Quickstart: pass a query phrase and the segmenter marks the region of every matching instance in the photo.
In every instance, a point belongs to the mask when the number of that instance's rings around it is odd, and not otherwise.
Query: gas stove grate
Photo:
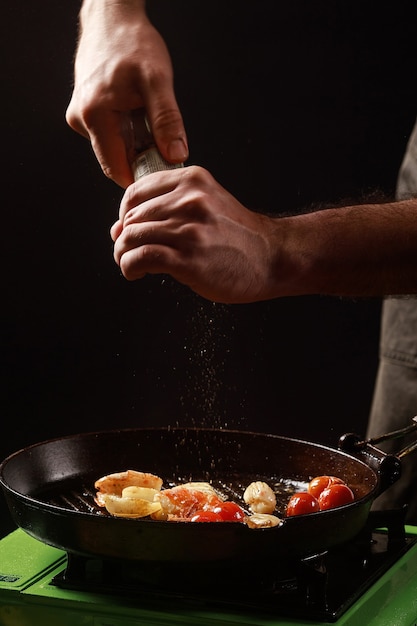
[[[368,526],[352,541],[325,553],[295,562],[287,563],[277,571],[273,568],[239,571],[239,567],[231,564],[230,569],[213,565],[212,572],[206,565],[202,568],[175,563],[170,564],[146,563],[131,561],[112,561],[69,554],[66,570],[54,578],[53,584],[59,587],[116,596],[128,596],[140,600],[141,606],[163,606],[168,609],[179,604],[209,609],[240,610],[327,622],[334,622],[404,554],[417,542],[417,536],[406,536],[404,524],[405,511],[370,513]]]

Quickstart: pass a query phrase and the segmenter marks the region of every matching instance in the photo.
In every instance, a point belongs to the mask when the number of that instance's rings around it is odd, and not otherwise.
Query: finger
[[[124,132],[125,115],[115,111],[99,111],[87,112],[88,119],[83,120],[77,113],[72,99],[66,111],[66,120],[70,127],[81,135],[90,140],[94,152],[104,174],[122,187],[127,188],[133,181],[133,175],[129,161],[127,151],[126,139]]]
[[[121,113],[113,111],[102,111],[93,118],[89,120],[89,129],[91,144],[97,159],[105,175],[125,189],[133,182],[133,174],[128,158],[126,142],[124,135],[124,117]]]
[[[178,168],[180,169],[167,170],[159,172],[155,172],[147,175],[134,183],[127,188],[120,204],[119,219],[124,225],[127,219],[129,222],[138,219],[144,220],[144,216],[149,217],[152,211],[161,211],[163,207],[172,207],[173,197],[166,198],[167,195],[175,190],[183,177],[185,168]],[[156,204],[152,203],[145,207],[145,203],[161,196],[164,196],[164,202]],[[160,219],[160,217],[153,217],[150,219]]]
[[[124,227],[120,234],[116,239],[114,247],[114,257],[117,264],[119,264],[123,254],[131,250],[145,247],[162,246],[175,249],[189,250],[191,246],[197,245],[195,238],[192,238],[192,234],[183,228],[179,239],[178,228],[175,222],[171,220],[150,221],[149,220],[142,222],[135,222]]]
[[[148,222],[144,223],[134,223],[124,228],[119,237],[116,238],[113,255],[116,262],[119,266],[123,255],[131,250],[138,249],[146,245],[169,245],[169,237],[166,229],[162,230],[160,227],[160,223],[156,222],[151,223]]]
[[[125,251],[120,258],[118,264],[124,277],[130,281],[136,280],[143,277],[147,274],[161,274],[165,273],[169,270],[170,275],[180,280],[182,264],[176,250],[163,245],[144,245],[144,246]]]
[[[123,229],[122,221],[118,220],[117,220],[113,225],[110,230],[110,235],[113,242],[115,242],[120,235]]]
[[[174,163],[184,163],[188,158],[189,154],[187,138],[182,116],[175,98],[174,93],[170,87],[162,91],[151,91],[145,101],[145,108],[152,133],[159,150],[164,158],[168,161]]]

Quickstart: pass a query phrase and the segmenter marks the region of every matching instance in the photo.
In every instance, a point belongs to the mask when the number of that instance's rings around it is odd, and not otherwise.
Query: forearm
[[[383,204],[371,204],[324,210],[289,218],[283,218],[276,223],[278,236],[281,242],[276,259],[276,295],[322,294],[346,296],[360,296],[393,295],[417,293],[417,199]]]

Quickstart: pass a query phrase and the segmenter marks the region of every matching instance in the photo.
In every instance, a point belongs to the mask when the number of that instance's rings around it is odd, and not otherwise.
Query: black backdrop
[[[221,426],[260,430],[333,444],[347,430],[365,431],[377,363],[380,303],[379,299],[349,300],[321,297],[288,298],[266,303],[226,307],[206,302],[166,277],[150,277],[135,283],[126,283],[113,261],[109,229],[117,214],[122,191],[102,175],[87,142],[65,126],[64,112],[70,96],[79,3],[66,0],[15,0],[2,7],[1,35],[2,57],[1,135],[2,139],[2,374],[1,458],[23,446],[47,438],[96,429],[167,424]],[[415,46],[412,1],[371,2],[243,1],[149,0],[149,12],[168,42],[174,62],[177,94],[189,134],[190,162],[204,165],[249,208],[271,212],[297,212],[316,203],[330,204],[377,189],[392,195],[398,167],[416,115]]]

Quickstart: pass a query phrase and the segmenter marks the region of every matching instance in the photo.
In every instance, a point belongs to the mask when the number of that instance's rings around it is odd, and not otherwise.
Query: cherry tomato
[[[239,522],[244,520],[245,514],[244,510],[236,503],[231,501],[226,501],[213,508],[213,512],[219,515],[223,521],[232,521]]]
[[[351,489],[345,484],[333,484],[322,491],[318,498],[319,507],[321,511],[338,507],[349,503],[354,500],[354,495]]]
[[[345,484],[343,480],[337,477],[325,475],[321,476],[318,476],[312,479],[307,487],[307,491],[312,495],[317,498],[323,490],[334,484]]]
[[[317,512],[319,511],[319,504],[317,499],[312,495],[307,492],[299,492],[292,495],[289,500],[287,506],[286,511],[286,515],[290,516],[306,514]]]
[[[193,522],[216,522],[223,521],[220,515],[214,511],[208,510],[200,510],[195,512],[190,521]]]

